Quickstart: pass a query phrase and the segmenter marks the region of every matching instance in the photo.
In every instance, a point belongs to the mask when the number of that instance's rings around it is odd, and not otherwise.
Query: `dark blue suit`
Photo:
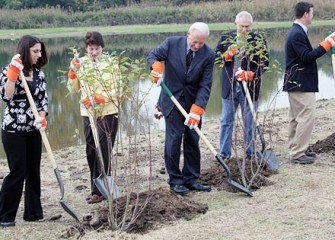
[[[326,53],[325,49],[319,45],[317,48],[313,49],[308,38],[308,37],[302,27],[298,24],[294,23],[292,27],[289,31],[286,38],[285,47],[285,63],[286,61],[285,76],[283,90],[289,92],[293,91],[306,92],[318,92],[318,71],[316,61],[316,59],[320,57]]]
[[[174,96],[188,113],[193,103],[205,109],[210,95],[215,54],[213,50],[205,44],[205,45],[196,52],[187,72],[186,68],[187,36],[177,36],[167,38],[160,46],[154,49],[148,54],[147,59],[150,66],[156,61],[165,61],[164,82],[170,90]],[[164,91],[161,91],[158,103],[165,118],[166,126],[165,151],[165,162],[167,170],[169,174],[169,184],[173,185],[192,184],[200,175],[200,160],[199,137],[195,131],[184,125],[185,119]],[[179,168],[181,145],[183,139],[184,161],[184,166],[181,172]]]

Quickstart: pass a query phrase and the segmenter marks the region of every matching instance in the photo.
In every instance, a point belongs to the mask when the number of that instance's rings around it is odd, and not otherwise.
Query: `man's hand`
[[[201,118],[201,116],[204,112],[205,111],[204,109],[200,107],[195,104],[193,104],[191,108],[190,112],[187,117],[184,123],[186,125],[191,129],[192,129],[198,126]]]
[[[87,96],[82,102],[85,107],[86,108],[88,109],[93,106],[97,104],[105,104],[105,99],[103,95],[101,94],[96,94],[92,97],[94,98]]]
[[[239,68],[237,72],[236,70],[235,76],[238,81],[252,81],[254,77],[254,73],[251,71],[245,71],[240,68]]]
[[[10,81],[16,82],[20,73],[23,69],[24,67],[20,58],[20,54],[16,54],[12,59],[8,71],[7,69],[6,75]]]
[[[46,117],[39,117],[36,119],[35,120],[33,124],[34,125],[36,129],[40,130],[41,129],[43,131],[45,131],[47,126],[47,122],[45,118]]]
[[[157,84],[158,85],[155,85],[159,87],[161,83],[164,70],[164,64],[161,62],[157,61],[155,62],[154,62],[152,66],[152,70],[149,76],[152,78],[153,82]]]
[[[233,57],[237,54],[239,53],[237,52],[239,52],[236,48],[232,47],[228,49],[224,54],[225,61],[232,61]]]
[[[335,47],[335,32],[333,32],[333,33],[326,37],[324,41],[319,44],[327,51],[329,51],[331,47]]]

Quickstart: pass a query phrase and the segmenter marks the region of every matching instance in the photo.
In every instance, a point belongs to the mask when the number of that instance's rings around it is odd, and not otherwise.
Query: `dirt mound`
[[[136,205],[139,208],[144,207],[142,212],[135,221],[126,231],[129,233],[138,233],[143,234],[154,228],[159,224],[168,224],[179,219],[183,218],[187,220],[190,220],[199,214],[203,214],[207,212],[208,208],[206,204],[197,203],[191,200],[186,197],[182,197],[166,189],[160,188],[140,193],[138,197],[136,193],[132,193],[128,205],[126,196],[119,198],[115,204],[114,212],[118,213],[117,221],[119,224],[124,216],[126,205],[130,210],[125,223],[131,222],[132,212]],[[82,236],[87,230],[114,230],[109,226],[108,217],[109,212],[108,210],[108,206],[102,206],[96,216],[86,215],[81,223],[73,227],[64,234],[64,237],[75,234],[74,230],[79,232]]]
[[[202,171],[200,179],[200,182],[207,185],[211,185],[219,190],[223,190],[231,192],[235,192],[237,191],[230,186],[227,182],[227,174],[222,166],[217,162],[209,168]],[[251,161],[246,161],[245,166],[245,174],[249,180],[253,179],[250,184],[250,188],[254,189],[258,189],[263,186],[267,186],[273,183],[267,178],[267,177],[278,172],[267,170],[265,166],[262,166],[260,172],[252,179],[253,176],[256,172],[258,168],[256,163]],[[242,159],[231,158],[225,162],[229,168],[233,180],[241,184],[242,184],[242,180],[241,173],[239,167],[239,163],[242,167]]]
[[[322,140],[317,141],[314,145],[310,146],[310,149],[315,152],[318,153],[326,153],[335,150],[335,133],[333,133],[326,138]]]
[[[163,224],[168,224],[182,218],[189,220],[199,214],[203,214],[207,212],[209,206],[191,200],[189,196],[184,197],[177,195],[166,188],[159,188],[139,193],[139,195],[132,193],[128,204],[126,196],[119,198],[115,204],[114,212],[117,213],[117,223],[121,223],[125,212],[125,208],[128,207],[128,212],[126,221],[127,225],[132,220],[133,210],[136,206],[144,209],[136,219],[125,231],[129,233],[136,233],[143,234]],[[75,234],[84,235],[86,231],[98,230],[100,231],[109,230],[113,230],[109,223],[108,218],[109,211],[106,204],[94,215],[88,215],[84,217],[82,222],[68,230],[62,237],[72,236]],[[227,182],[227,174],[222,166],[217,161],[208,168],[201,172],[201,176],[199,180],[202,184],[209,185],[218,190],[237,192]],[[264,165],[255,177],[254,174],[258,168],[254,161],[248,160],[245,165],[245,173],[249,181],[253,178],[250,184],[250,188],[254,189],[258,189],[263,186],[266,186],[271,184],[267,177],[276,172],[266,170]],[[231,172],[233,180],[242,184],[239,167],[242,163],[242,159],[231,158],[225,161]]]

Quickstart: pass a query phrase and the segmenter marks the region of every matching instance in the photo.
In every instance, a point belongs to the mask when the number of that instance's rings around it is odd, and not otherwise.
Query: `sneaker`
[[[305,155],[303,155],[295,159],[293,159],[292,158],[291,163],[298,164],[311,164],[315,162],[315,158]]]

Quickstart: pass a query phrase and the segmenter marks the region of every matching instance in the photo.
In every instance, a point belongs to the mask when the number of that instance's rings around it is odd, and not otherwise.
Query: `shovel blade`
[[[80,222],[79,218],[72,208],[62,199],[59,200],[60,204],[65,211],[76,220],[79,222]]]
[[[264,153],[257,152],[257,155],[260,160],[264,161],[268,170],[274,171],[278,171],[280,164],[279,160],[276,156],[272,148],[270,148],[266,150],[265,149]]]
[[[224,161],[223,157],[219,154],[216,154],[216,158],[224,169],[226,171],[227,175],[227,182],[233,187],[238,190],[247,194],[247,195],[252,197],[253,195],[251,191],[249,189],[238,183],[233,180],[232,181],[232,176],[229,168]]]
[[[100,192],[104,197],[105,199],[109,199],[108,198],[109,193],[110,195],[113,198],[111,199],[116,199],[120,197],[120,191],[118,187],[115,183],[112,177],[113,176],[107,176],[107,179],[105,179],[103,175],[100,175],[100,176],[92,180]]]
[[[240,184],[234,181],[235,180],[228,179],[228,183],[234,187],[234,188],[247,194],[248,196],[252,197],[253,195],[251,191],[247,188]]]

